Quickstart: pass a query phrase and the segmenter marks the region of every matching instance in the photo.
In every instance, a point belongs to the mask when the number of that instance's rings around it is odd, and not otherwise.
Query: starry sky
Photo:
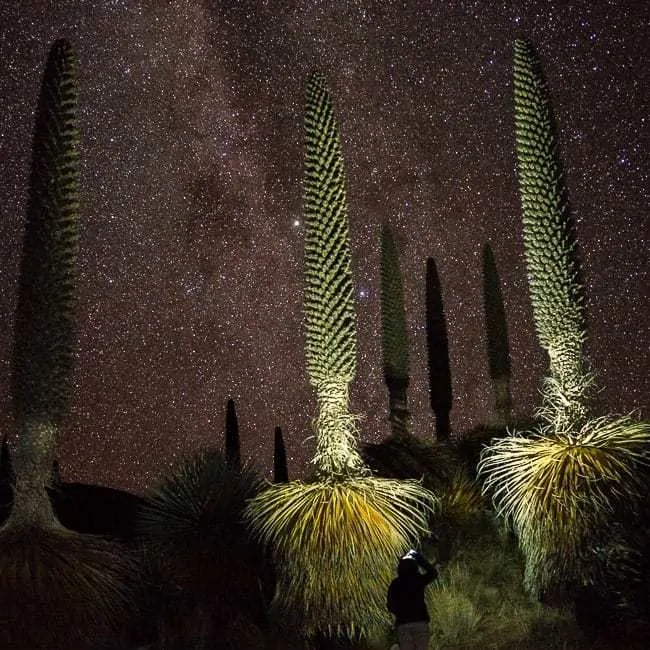
[[[270,478],[274,426],[283,427],[291,476],[301,476],[314,450],[315,397],[306,375],[301,323],[303,248],[301,205],[304,94],[308,73],[319,69],[329,78],[344,149],[357,306],[358,370],[351,394],[352,410],[362,415],[361,440],[377,442],[387,435],[387,394],[381,371],[379,304],[379,225],[386,219],[394,228],[402,258],[411,353],[410,403],[414,434],[431,437],[435,422],[428,401],[424,304],[426,258],[434,257],[440,276],[449,337],[453,391],[452,428],[456,436],[489,420],[493,399],[488,375],[483,320],[481,261],[485,241],[492,245],[501,279],[510,336],[514,409],[523,416],[534,411],[546,362],[535,338],[524,265],[520,207],[516,191],[511,73],[514,38],[527,37],[538,50],[550,88],[585,277],[589,340],[585,351],[601,388],[595,409],[647,412],[650,397],[649,220],[650,130],[650,5],[642,0],[497,1],[184,0],[11,0],[0,4],[0,422],[3,432],[15,434],[8,390],[17,277],[25,212],[33,117],[46,55],[54,38],[68,37],[78,55],[82,169],[77,317],[78,345],[71,412],[60,435],[59,456],[63,478],[141,491],[156,483],[180,457],[221,444],[227,398],[236,400],[243,454]]]

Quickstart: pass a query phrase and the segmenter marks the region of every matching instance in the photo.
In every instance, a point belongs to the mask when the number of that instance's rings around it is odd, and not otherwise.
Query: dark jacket
[[[387,605],[390,612],[394,614],[397,626],[407,623],[418,622],[428,622],[429,618],[424,595],[426,586],[438,576],[435,568],[421,556],[417,556],[417,559],[405,558],[401,559],[398,566],[398,577],[391,582],[388,590]],[[419,567],[424,568],[424,573],[419,573]]]

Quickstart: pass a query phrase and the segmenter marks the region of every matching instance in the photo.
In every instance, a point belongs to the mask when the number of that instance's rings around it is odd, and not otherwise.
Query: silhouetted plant
[[[492,381],[495,400],[495,417],[494,426],[504,426],[510,421],[512,405],[510,391],[510,384],[511,370],[507,324],[499,277],[491,246],[487,242],[484,247],[483,258],[483,289],[487,350],[489,374]]]
[[[47,490],[51,482],[58,427],[68,408],[75,336],[73,318],[74,280],[77,246],[78,132],[76,118],[76,60],[71,46],[65,39],[54,42],[46,63],[35,120],[31,173],[15,322],[11,391],[19,432],[16,456],[14,497],[11,512],[0,533],[0,609],[4,621],[0,628],[0,646],[15,648],[77,648],[98,642],[97,635],[125,622],[128,593],[124,577],[129,571],[128,553],[112,542],[68,531],[57,521]]]
[[[229,398],[227,405],[225,431],[225,452],[227,460],[235,467],[241,467],[241,456],[239,430],[237,417],[234,400]]]
[[[315,480],[311,482],[296,481],[273,485],[251,501],[245,515],[255,535],[272,548],[278,579],[275,606],[296,616],[306,636],[343,635],[350,636],[390,624],[383,596],[398,557],[426,528],[433,497],[418,483],[372,478],[356,447],[356,417],[349,412],[348,389],[356,370],[356,333],[341,145],[325,79],[317,73],[309,78],[305,116],[306,151],[304,183],[306,240],[305,255],[305,302],[306,354],[309,379],[316,391],[318,414],[315,420],[316,452],[313,460]]]
[[[420,480],[425,487],[438,495],[451,482],[459,464],[459,459],[454,449],[447,444],[420,438],[409,433],[405,436],[390,436],[378,443],[364,443],[361,448],[364,460],[376,475],[389,478],[402,479],[413,479]]]
[[[0,632],[0,647],[18,650],[45,648],[54,650],[92,648],[126,624],[129,618],[125,604],[130,601],[130,591],[124,577],[133,574],[133,565],[129,553],[104,539],[75,533],[62,528],[56,531],[34,527],[26,535],[24,529],[13,528],[3,531],[0,537],[0,604],[2,608]]]
[[[2,442],[0,448],[0,485],[4,485],[9,486],[13,485],[15,478],[7,437],[6,433],[2,438]]]
[[[526,41],[516,40],[514,61],[516,144],[523,213],[525,250],[533,312],[539,341],[549,356],[549,376],[542,387],[543,404],[539,411],[540,426],[528,437],[515,432],[506,438],[494,441],[483,453],[479,468],[499,514],[512,523],[526,560],[525,585],[534,595],[549,589],[578,587],[598,581],[603,568],[593,550],[605,546],[615,519],[637,510],[645,492],[642,468],[648,462],[650,446],[650,424],[612,415],[590,419],[587,400],[593,381],[582,356],[585,334],[582,293],[574,254],[576,243],[568,218],[568,209],[548,96],[536,53]]]
[[[285,483],[289,481],[286,453],[282,431],[281,427],[275,427],[274,438],[274,483]]]
[[[397,436],[408,434],[409,413],[407,402],[407,390],[409,382],[409,354],[404,303],[404,293],[398,252],[392,231],[387,223],[383,223],[380,240],[381,248],[381,319],[383,370],[389,394],[389,417],[392,433]]]
[[[56,429],[68,406],[75,334],[73,318],[74,278],[77,244],[78,181],[78,132],[76,120],[77,97],[74,54],[68,42],[58,40],[52,47],[45,71],[35,122],[32,163],[14,331],[13,363],[11,381],[13,404],[20,428],[16,468],[16,490],[10,525],[26,520],[51,527],[55,525],[55,519],[45,488],[49,484],[56,443]]]
[[[436,436],[439,441],[445,441],[449,439],[450,433],[450,413],[452,406],[452,391],[447,331],[443,305],[440,281],[434,259],[428,258],[426,264],[426,318],[430,403],[436,419]]]
[[[227,567],[232,561],[232,549],[245,538],[245,530],[241,523],[241,516],[247,500],[255,496],[262,488],[262,481],[251,468],[245,466],[240,468],[233,466],[225,455],[212,452],[204,452],[182,462],[155,488],[146,495],[146,501],[140,512],[138,525],[141,537],[153,548],[158,549],[163,556],[171,554],[185,566],[189,562],[207,562],[214,564],[219,560]]]

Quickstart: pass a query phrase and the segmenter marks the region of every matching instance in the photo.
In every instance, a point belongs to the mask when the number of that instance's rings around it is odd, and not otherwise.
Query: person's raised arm
[[[412,555],[418,564],[424,571],[424,572],[421,576],[426,585],[431,582],[437,578],[438,572],[434,566],[419,552],[416,552]]]

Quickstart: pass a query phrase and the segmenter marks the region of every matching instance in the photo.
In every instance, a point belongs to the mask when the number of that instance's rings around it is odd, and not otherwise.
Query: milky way
[[[313,452],[314,395],[306,376],[301,323],[303,233],[301,218],[302,115],[307,74],[318,68],[329,78],[344,147],[357,302],[359,354],[351,407],[362,416],[361,439],[377,442],[388,433],[379,341],[379,225],[386,219],[396,230],[404,274],[411,355],[410,403],[415,434],[432,436],[434,419],[428,404],[424,306],[426,257],[434,257],[440,275],[449,336],[453,391],[452,427],[456,436],[488,420],[493,400],[487,372],[483,319],[481,261],[484,242],[492,244],[501,278],[510,335],[515,410],[523,415],[533,412],[546,363],[535,338],[524,267],[520,208],[516,190],[511,72],[513,40],[523,35],[538,49],[550,88],[586,284],[589,360],[602,388],[595,409],[624,412],[648,407],[650,332],[648,302],[649,172],[649,7],[644,2],[463,2],[365,2],[254,0],[240,2],[36,1],[1,3],[0,220],[0,400],[3,431],[13,433],[8,385],[15,292],[25,210],[33,117],[45,57],[54,38],[68,37],[78,54],[83,170],[77,317],[78,343],[72,411],[61,435],[59,455],[63,477],[137,490],[150,486],[179,458],[203,448],[221,446],[226,400],[236,399],[243,453],[269,476],[274,426],[283,426],[292,476],[300,475]]]

